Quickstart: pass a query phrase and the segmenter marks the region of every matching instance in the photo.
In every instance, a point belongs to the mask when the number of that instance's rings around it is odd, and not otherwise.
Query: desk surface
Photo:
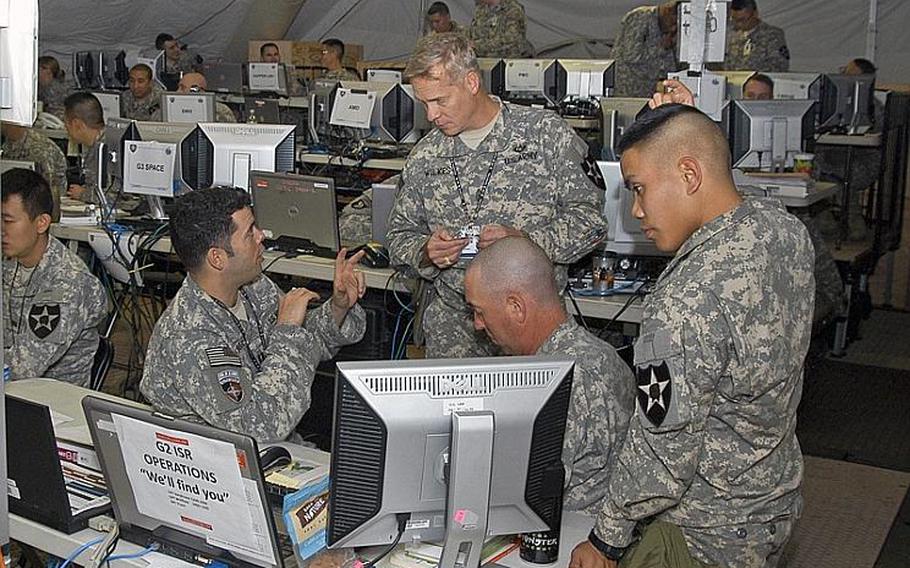
[[[334,165],[348,167],[360,167],[376,169],[382,169],[394,171],[401,171],[404,167],[406,160],[405,158],[373,159],[369,159],[361,163],[360,161],[333,155],[309,153],[303,149],[298,155],[298,160],[305,163],[321,165]]]
[[[616,321],[631,323],[640,323],[642,316],[642,299],[637,297],[624,309],[625,304],[630,300],[629,295],[619,294],[613,296],[601,297],[575,296],[581,314],[587,317],[599,319],[613,319],[622,310]],[[302,255],[296,258],[275,260],[280,257],[280,253],[266,252],[264,264],[270,273],[284,274],[326,281],[332,281],[334,273],[334,260]],[[394,271],[390,269],[377,269],[361,267],[368,287],[383,290],[390,287],[404,293],[408,290],[400,278],[390,281]],[[50,228],[53,235],[61,239],[88,242],[90,233],[101,233],[98,227],[54,225]],[[164,237],[153,246],[154,251],[164,253],[173,253],[170,238]],[[570,313],[577,313],[568,297],[566,301]]]
[[[879,147],[881,144],[881,133],[876,132],[874,133],[868,133],[861,135],[829,134],[824,134],[819,137],[816,142],[820,144],[842,146],[867,147]]]

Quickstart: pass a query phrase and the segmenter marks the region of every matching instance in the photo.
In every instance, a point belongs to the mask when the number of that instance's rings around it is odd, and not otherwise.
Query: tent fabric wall
[[[392,2],[388,0],[207,0],[199,3],[186,0],[104,0],[40,0],[40,52],[54,54],[67,64],[73,51],[85,49],[150,47],[157,33],[165,31],[178,36],[189,32],[184,39],[192,48],[208,58],[242,59],[246,40],[263,38],[316,40],[332,37],[364,45],[366,58],[379,59],[407,56],[421,31],[428,0]],[[869,0],[757,0],[763,19],[786,30],[794,70],[834,71],[851,58],[865,55]],[[560,55],[607,55],[605,44],[587,43],[587,40],[611,41],[618,31],[620,20],[628,10],[644,3],[636,0],[523,0],[528,18],[528,37],[538,50],[581,40],[580,45],[556,51]],[[910,82],[910,35],[904,31],[910,19],[910,3],[905,0],[877,0],[879,17],[876,61],[880,68],[880,80],[887,82]],[[473,0],[448,0],[454,19],[469,24],[474,5]]]

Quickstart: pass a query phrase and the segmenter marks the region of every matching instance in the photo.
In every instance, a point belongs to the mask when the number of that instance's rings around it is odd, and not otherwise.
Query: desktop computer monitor
[[[77,87],[81,90],[89,90],[102,88],[96,68],[98,64],[98,59],[97,52],[89,51],[80,51],[73,54],[73,72]]]
[[[861,134],[866,132],[871,128],[874,118],[874,93],[875,75],[866,75],[826,74],[820,100],[818,126],[819,131],[844,131],[850,134]]]
[[[176,190],[175,185],[178,144],[153,141],[144,141],[134,140],[124,142],[123,147],[122,189],[124,193],[159,198],[173,198]]]
[[[121,117],[120,96],[120,92],[115,92],[93,91],[92,93],[98,100],[102,108],[105,124],[106,124],[112,119],[117,119]]]
[[[757,168],[768,170],[780,171],[787,167],[792,167],[794,154],[805,151],[814,134],[815,112],[816,103],[808,100],[772,100],[754,101],[741,100],[733,102],[730,108],[729,138],[733,164],[737,168]]]
[[[774,99],[787,100],[809,100],[820,101],[824,80],[824,76],[818,73],[776,72],[763,73],[774,82]]]
[[[424,106],[416,100],[412,86],[408,84],[393,83],[344,81],[336,94],[332,112],[332,123],[337,124],[336,118],[343,112],[353,120],[345,125],[370,130],[368,139],[387,142],[402,143],[415,143],[429,127]],[[373,106],[371,112],[366,113],[368,104]],[[346,97],[347,102],[341,105],[342,97]],[[368,100],[371,95],[373,100]]]
[[[503,97],[512,102],[523,104],[538,104],[554,108],[561,102],[558,88],[556,59],[506,59],[504,73],[504,88]]]
[[[331,131],[330,120],[336,92],[341,83],[333,80],[315,80],[310,90],[307,119],[308,132],[311,143],[326,143]]]
[[[486,536],[543,531],[560,526],[564,472],[561,458],[567,412],[571,394],[574,360],[564,357],[499,357],[495,358],[357,362],[338,362],[326,540],[330,548],[388,544],[394,541],[445,541],[441,567],[450,568],[458,551],[470,545],[465,566],[478,566],[481,543]]]
[[[726,98],[729,100],[737,100],[745,98],[743,91],[746,82],[755,75],[755,71],[716,71],[715,73],[726,78]]]
[[[177,86],[168,87],[165,80],[165,74],[164,51],[151,48],[127,52],[125,62],[128,68],[132,68],[135,64],[145,64],[152,70],[154,80],[163,88],[167,90],[173,90]]]
[[[481,80],[483,85],[490,94],[501,97],[503,95],[505,76],[505,64],[503,60],[498,58],[477,58],[478,66],[480,70]]]
[[[621,137],[629,126],[644,112],[648,110],[648,103],[650,99],[644,98],[628,98],[612,97],[601,99],[600,103],[602,115],[602,148],[608,159],[618,159],[615,151]]]
[[[558,59],[557,64],[557,96],[561,102],[568,97],[574,97],[590,99],[598,99],[609,96],[614,86],[615,68],[613,60],[563,59]]]
[[[287,96],[288,92],[287,87],[287,74],[286,67],[280,63],[269,63],[256,62],[247,64],[248,89],[252,93],[262,92],[273,93],[283,96]]]
[[[126,52],[122,50],[118,51],[103,51],[99,52],[99,63],[98,68],[100,86],[105,89],[124,89],[128,87],[129,69],[126,63]]]
[[[397,83],[402,83],[402,70],[386,69],[368,69],[366,72],[366,81],[369,82]]]
[[[215,185],[229,185],[250,191],[250,171],[255,170],[270,172],[289,172],[294,170],[295,160],[295,125],[200,123],[180,144],[183,178],[192,189],[206,188]]]
[[[597,164],[603,178],[605,187],[605,199],[603,213],[603,218],[607,223],[608,231],[605,250],[627,256],[668,256],[668,254],[658,250],[653,242],[647,238],[640,228],[640,221],[632,215],[632,206],[634,195],[625,186],[619,161],[598,161]]]
[[[203,63],[203,72],[207,81],[207,92],[232,93],[241,94],[243,90],[243,63],[238,63],[221,62],[219,63]]]
[[[161,98],[162,118],[164,122],[177,123],[187,123],[214,122],[215,95],[211,93],[162,93]]]

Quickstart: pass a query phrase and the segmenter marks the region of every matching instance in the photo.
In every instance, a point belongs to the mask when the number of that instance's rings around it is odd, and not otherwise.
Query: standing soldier
[[[470,36],[474,43],[476,57],[514,58],[527,57],[531,55],[531,49],[526,37],[526,19],[524,7],[516,0],[476,0],[476,7],[470,31]]]
[[[622,18],[620,31],[614,42],[612,54],[616,67],[615,95],[622,97],[650,97],[658,81],[665,79],[668,73],[679,69],[676,54],[676,39],[678,26],[677,1],[671,1],[655,6],[641,6],[630,11]]]
[[[732,0],[730,7],[731,21],[733,29],[727,31],[726,50],[724,68],[728,70],[750,70],[766,72],[785,72],[789,71],[790,55],[783,30],[768,24],[760,19],[755,0]]]

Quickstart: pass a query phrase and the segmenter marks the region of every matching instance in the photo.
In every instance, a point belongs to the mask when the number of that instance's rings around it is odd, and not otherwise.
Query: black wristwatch
[[[618,561],[622,558],[628,547],[614,547],[604,542],[598,537],[593,529],[592,529],[588,537],[589,542],[602,554],[607,558],[613,561]]]

